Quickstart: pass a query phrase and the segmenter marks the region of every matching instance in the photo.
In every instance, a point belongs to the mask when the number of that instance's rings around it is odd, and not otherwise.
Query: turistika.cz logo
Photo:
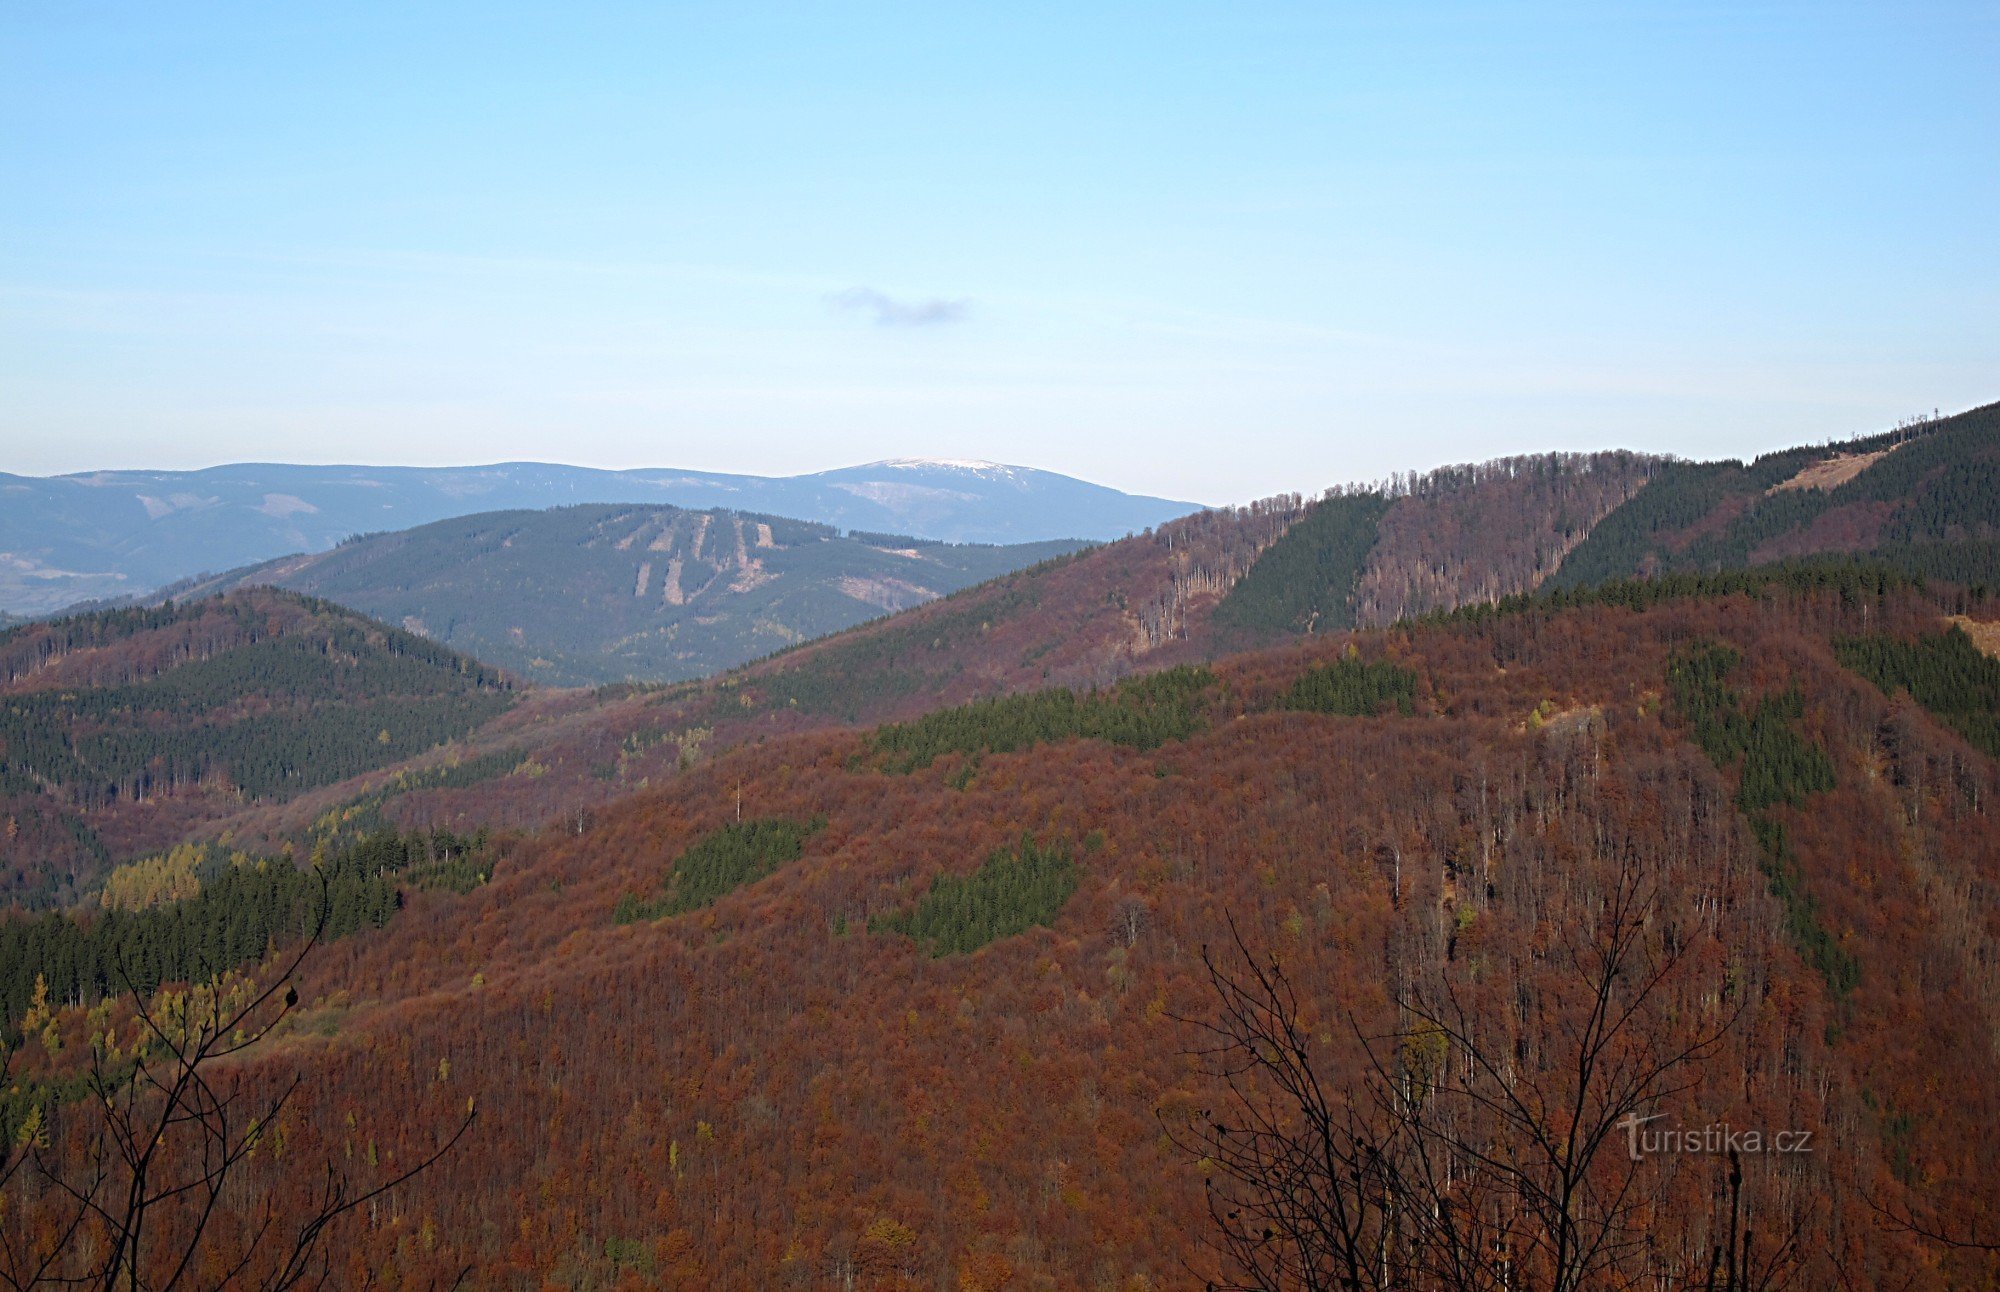
[[[1629,1113],[1615,1125],[1626,1133],[1629,1157],[1636,1162],[1649,1155],[1673,1154],[1696,1155],[1777,1153],[1782,1154],[1811,1153],[1814,1132],[1810,1130],[1783,1130],[1739,1129],[1724,1123],[1713,1123],[1700,1127],[1649,1127],[1649,1123],[1664,1117],[1664,1112],[1643,1117]]]

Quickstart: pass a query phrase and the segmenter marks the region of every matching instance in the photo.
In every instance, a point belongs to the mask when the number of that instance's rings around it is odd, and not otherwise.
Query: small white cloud
[[[963,299],[934,298],[917,301],[903,301],[868,287],[855,287],[829,297],[829,304],[838,310],[871,314],[876,325],[890,327],[917,327],[949,324],[963,320],[969,311],[969,302]]]

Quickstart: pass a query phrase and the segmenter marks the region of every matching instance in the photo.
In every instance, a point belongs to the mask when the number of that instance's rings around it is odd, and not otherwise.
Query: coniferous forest
[[[175,606],[104,612],[16,628],[0,638],[0,802],[8,821],[0,891],[17,900],[44,902],[77,896],[113,864],[176,841],[173,833],[255,802],[285,800],[458,740],[514,705],[514,688],[505,675],[417,636],[378,624],[332,604],[262,589]]]

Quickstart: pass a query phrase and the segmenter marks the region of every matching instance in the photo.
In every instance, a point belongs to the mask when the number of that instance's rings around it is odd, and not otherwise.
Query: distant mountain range
[[[947,544],[904,536],[840,531],[832,526],[752,513],[686,510],[671,506],[581,505],[544,510],[488,512],[345,542],[328,552],[287,557],[164,591],[183,600],[263,584],[338,602],[547,685],[583,685],[630,680],[675,681],[713,674],[797,643],[841,630],[1086,546],[1071,539],[1008,545]]]
[[[778,478],[658,469],[614,471],[535,463],[445,468],[239,464],[194,471],[107,471],[52,477],[0,476],[0,614],[41,615],[81,601],[141,596],[168,583],[295,553],[324,551],[351,535],[400,529],[482,512],[596,503],[665,504],[694,509],[726,508],[952,543],[1004,544],[1059,539],[1110,540],[1197,510],[1194,504],[1125,493],[1046,471],[982,462],[900,459],[806,475]]]

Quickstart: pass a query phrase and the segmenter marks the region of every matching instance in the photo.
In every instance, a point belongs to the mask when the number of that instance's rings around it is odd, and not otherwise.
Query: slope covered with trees
[[[1533,591],[1552,575],[1603,519],[1625,504],[1659,466],[1659,459],[1622,451],[1591,454],[1546,454],[1505,458],[1476,465],[1444,468],[1412,480],[1382,518],[1379,535],[1353,590],[1352,611],[1355,622],[1378,626],[1423,613]]]
[[[30,1014],[33,1001],[94,1007],[133,988],[149,995],[165,983],[200,982],[261,959],[270,947],[295,942],[314,930],[331,940],[385,925],[404,904],[404,888],[467,891],[491,875],[491,859],[484,836],[462,838],[442,832],[405,836],[377,833],[322,859],[318,874],[300,870],[289,857],[258,858],[211,849],[193,850],[185,887],[135,910],[109,902],[101,912],[57,912],[0,922],[0,1015],[16,1021]]]
[[[1976,1287],[1997,1277],[1988,1218],[2000,1211],[2000,1071],[1991,1061],[2000,976],[1986,949],[2000,930],[1999,765],[1945,718],[1986,702],[1925,659],[1949,612],[1994,613],[1896,581],[1765,579],[1560,606],[1548,602],[1228,656],[1164,689],[1190,720],[1142,741],[1083,724],[991,722],[979,708],[937,716],[928,764],[890,762],[882,731],[773,731],[507,849],[487,882],[321,948],[298,986],[309,1017],[255,1073],[306,1076],[282,1130],[291,1160],[419,1161],[471,1103],[480,1119],[451,1158],[339,1231],[341,1281],[450,1281],[468,1265],[494,1286],[1179,1287],[1242,1277],[1208,1213],[1204,1183],[1223,1159],[1178,1148],[1205,1135],[1244,1142],[1199,1023],[1223,1018],[1210,969],[1278,963],[1295,991],[1289,1024],[1307,1063],[1407,1198],[1427,1153],[1463,1151],[1435,1120],[1369,1121],[1381,1088],[1438,1103],[1493,1091],[1465,1074],[1475,1056],[1501,1056],[1530,1103],[1467,1131],[1515,1136],[1477,1169],[1452,1159],[1466,1224],[1505,1223],[1468,1249],[1403,1227],[1390,1259],[1472,1250],[1489,1281],[1539,1285],[1557,1229],[1604,1234],[1595,1281],[1698,1287],[1722,1259],[1806,1286]],[[1653,1130],[1809,1132],[1810,1152],[1627,1151],[1624,1133],[1542,1156],[1534,1130],[1562,1140],[1555,1105],[1616,1112],[1575,1058],[1599,1000],[1625,1002],[1609,1070],[1678,1055],[1638,1108]],[[30,1080],[59,1078],[87,1050],[88,1010],[57,1010],[20,1057]],[[656,895],[685,865],[704,900],[621,924],[620,899]],[[259,1155],[244,1188],[309,1189],[280,1156]],[[1922,688],[1914,698],[1849,666],[1856,639],[1904,644],[1853,663]],[[80,1114],[47,1119],[50,1153],[87,1143]],[[1576,1186],[1564,1207],[1536,1211],[1530,1186],[1553,1179]],[[1605,996],[1589,969],[1618,947]]]
[[[1908,641],[1881,635],[1859,635],[1837,644],[1841,662],[1889,693],[1905,692],[1987,754],[2000,759],[2000,661],[1980,651],[1961,625],[1954,624],[1949,630]]]
[[[1039,564],[887,618],[784,651],[698,687],[610,691],[586,699],[540,700],[483,734],[465,769],[414,769],[404,788],[375,785],[350,798],[308,797],[280,810],[249,813],[239,826],[267,843],[299,835],[319,813],[357,811],[363,799],[405,828],[535,825],[566,813],[574,820],[638,785],[652,784],[741,741],[838,724],[903,720],[942,706],[1054,686],[1085,694],[1136,672],[1195,664],[1248,645],[1528,596],[1588,597],[1595,584],[1577,581],[1599,539],[1688,495],[1674,480],[1717,470],[1624,453],[1536,455],[1402,476],[1309,503],[1297,494],[1182,518],[1150,533]],[[1919,447],[1921,427],[1849,446],[1851,453],[1808,447],[1774,457],[1760,469],[1772,486],[1803,479],[1838,489],[1857,487]],[[1878,549],[1869,566],[1965,587],[1985,584],[2000,540],[1951,537],[1980,530],[1975,507],[1963,523],[1937,521],[1948,540]],[[1630,594],[1643,600],[1684,577],[1673,573]],[[1801,486],[1776,496],[1810,499],[1821,491]],[[1834,569],[1812,554],[1788,559]]]
[[[1556,454],[1511,458],[1400,475],[1368,488],[1331,491],[1259,559],[1216,609],[1216,623],[1233,631],[1235,642],[1266,640],[1276,634],[1337,631],[1360,624],[1379,625],[1428,611],[1535,590],[1601,519],[1633,496],[1657,462],[1642,455],[1615,452],[1590,455]]]
[[[1353,598],[1369,556],[1379,540],[1379,527],[1392,502],[1380,492],[1336,492],[1314,506],[1263,554],[1216,608],[1215,617],[1220,626],[1253,636],[1333,631],[1354,626]]]
[[[1825,555],[1863,554],[1905,572],[1969,586],[2000,586],[2000,405],[1921,422],[1844,444],[1786,449],[1751,462],[1689,463],[1624,452],[1532,455],[1399,475],[1369,487],[1331,491],[1265,551],[1216,608],[1216,621],[1238,645],[1281,634],[1389,624],[1402,618],[1520,595],[1548,586],[1575,589],[1635,575],[1715,572]]]
[[[889,534],[843,533],[830,526],[758,514],[654,507],[588,505],[537,511],[489,512],[351,540],[325,553],[288,557],[190,586],[196,592],[268,584],[334,600],[545,684],[571,686],[631,680],[674,681],[703,676],[1082,547],[1072,540],[1004,546],[954,545]]]
[[[29,902],[73,898],[114,863],[174,842],[196,827],[259,801],[282,801],[463,737],[514,704],[512,685],[502,674],[421,638],[326,603],[267,589],[154,608],[106,612],[16,628],[0,636],[0,896]]]
[[[1839,445],[1796,448],[1766,455],[1748,462],[1668,463],[1625,506],[1610,514],[1564,562],[1554,581],[1558,586],[1580,587],[1635,574],[1714,571],[1827,552],[1869,554],[1909,570],[1968,584],[2000,585],[1995,539],[2000,539],[2000,405],[1989,405],[1946,418],[1920,419],[1890,432]]]

